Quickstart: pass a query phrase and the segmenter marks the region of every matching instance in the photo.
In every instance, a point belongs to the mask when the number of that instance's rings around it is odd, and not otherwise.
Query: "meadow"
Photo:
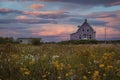
[[[37,46],[30,45],[12,44],[7,44],[5,45],[0,45],[0,80],[120,80],[120,44],[87,44],[81,45],[83,44],[77,45],[68,44],[70,45],[53,44],[45,44]]]

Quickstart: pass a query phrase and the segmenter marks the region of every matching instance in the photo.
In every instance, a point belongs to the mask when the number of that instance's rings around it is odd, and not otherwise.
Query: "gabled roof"
[[[78,31],[77,32],[82,28],[80,27],[84,27],[84,25],[87,25],[88,26],[95,32],[93,28],[91,27],[87,21],[87,19],[85,19],[84,23],[80,26],[79,27]]]

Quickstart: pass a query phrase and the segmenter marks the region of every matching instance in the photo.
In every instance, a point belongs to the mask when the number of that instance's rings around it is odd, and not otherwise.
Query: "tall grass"
[[[16,45],[8,44],[6,45],[0,45],[0,80],[120,80],[120,44],[110,44],[104,45],[106,44],[89,45],[85,44],[86,45],[69,45],[49,44],[39,46],[25,45]]]

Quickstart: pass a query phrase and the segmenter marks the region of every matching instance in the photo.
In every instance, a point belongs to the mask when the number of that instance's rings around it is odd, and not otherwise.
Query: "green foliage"
[[[40,41],[42,40],[39,38],[33,38],[32,40],[32,44],[35,45],[40,45],[42,43]]]
[[[0,44],[13,43],[14,41],[15,40],[11,37],[4,37],[6,38],[0,37]]]
[[[68,41],[62,41],[58,43],[60,44],[97,44],[99,42],[95,40],[70,40]]]

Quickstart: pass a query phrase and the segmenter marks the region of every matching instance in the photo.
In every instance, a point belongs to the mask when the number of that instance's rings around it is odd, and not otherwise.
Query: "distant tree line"
[[[33,38],[32,41],[32,45],[36,45],[45,44],[101,44],[105,43],[105,41],[103,40],[69,40],[58,42],[43,42],[45,43],[41,42],[41,37],[40,39],[36,38]],[[0,37],[0,44],[5,44],[10,43],[15,44],[19,44],[19,42],[13,39],[15,38],[11,37]],[[106,41],[107,44],[118,44],[119,43],[120,45],[120,40],[108,40],[110,41]]]
[[[69,40],[67,41],[63,41],[57,43],[59,44],[101,44],[105,43],[105,41],[103,40]],[[108,40],[110,41],[106,41],[106,44],[111,44],[114,43],[112,44],[119,43],[120,43],[120,40]]]
[[[12,37],[0,37],[0,44],[13,43],[14,43],[14,38]]]

